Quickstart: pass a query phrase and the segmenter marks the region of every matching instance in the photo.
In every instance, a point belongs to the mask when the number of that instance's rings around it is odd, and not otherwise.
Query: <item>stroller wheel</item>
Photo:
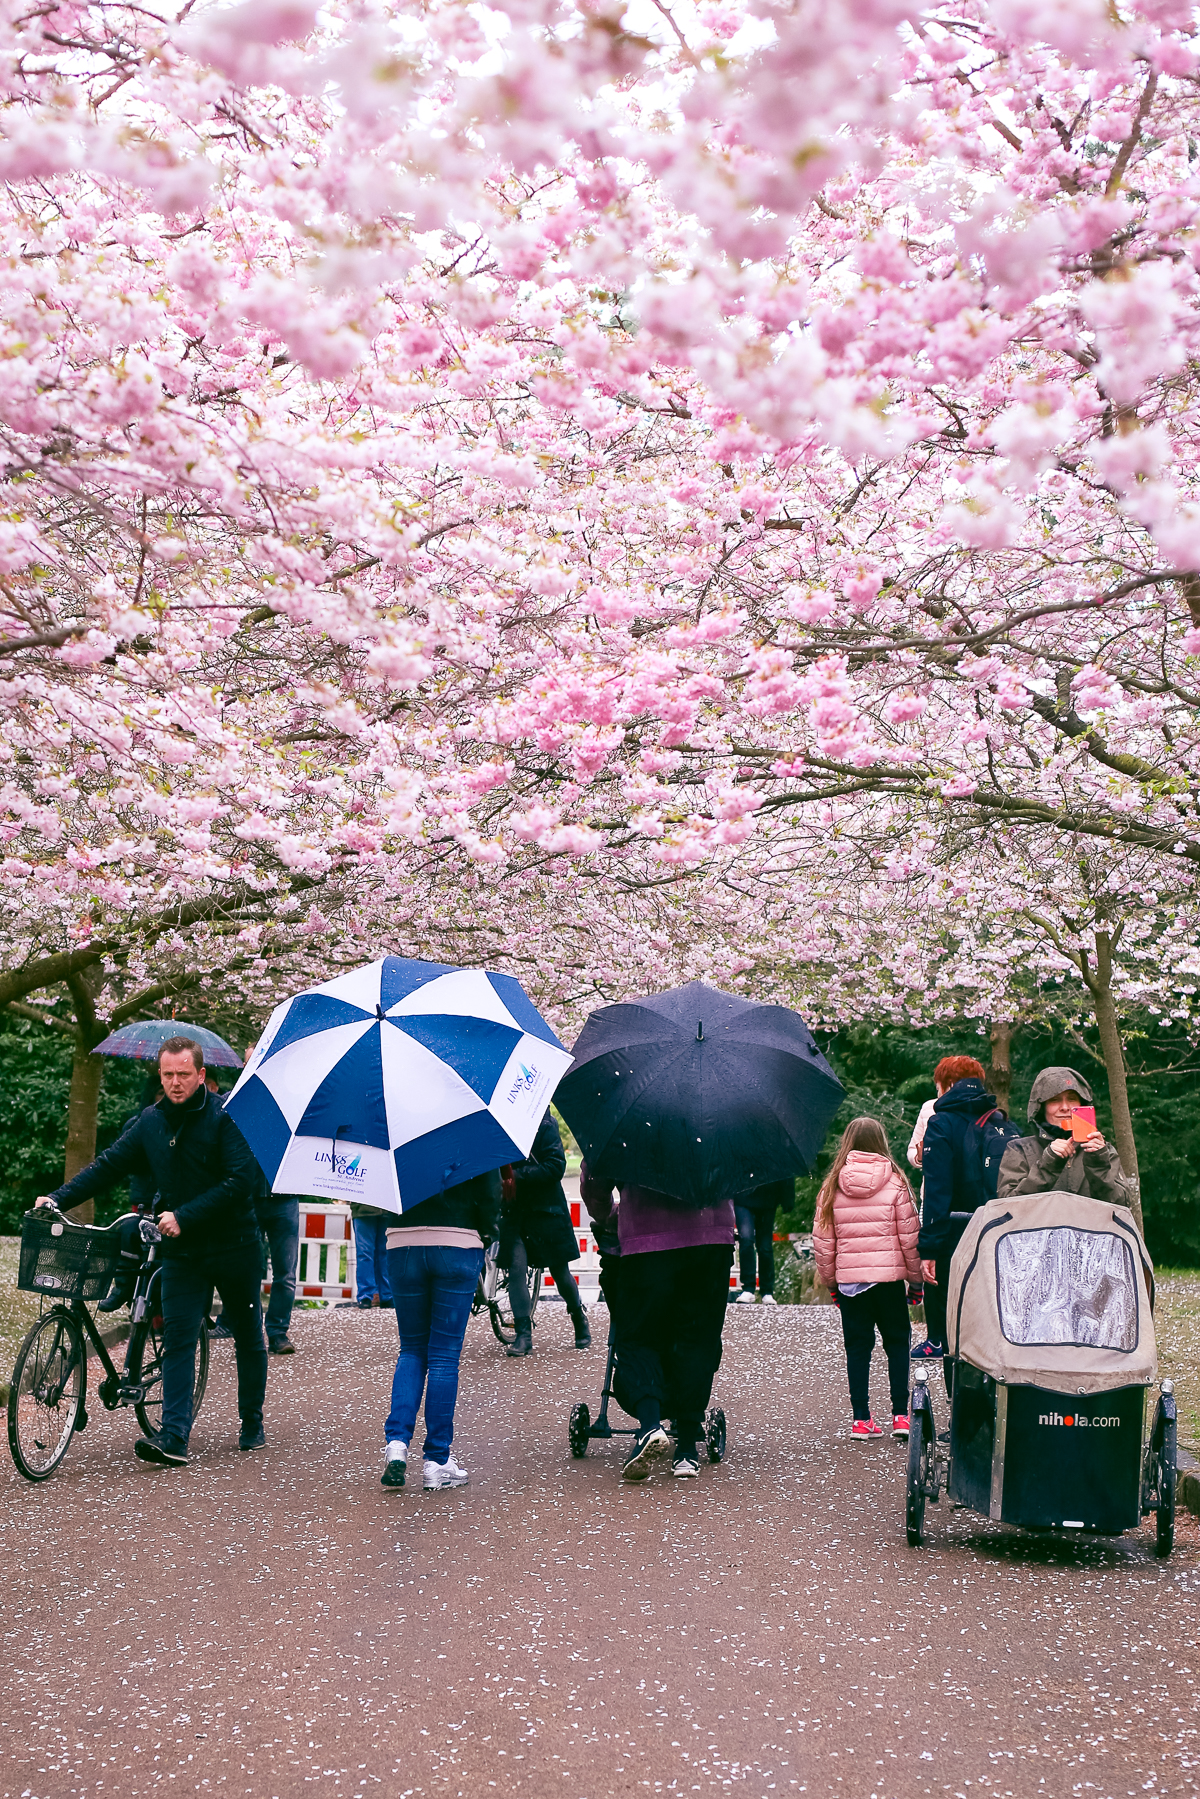
[[[704,1422],[705,1442],[709,1461],[715,1464],[723,1461],[726,1450],[727,1435],[726,1420],[723,1409],[714,1406],[707,1411]]]
[[[591,1419],[588,1406],[582,1402],[574,1406],[570,1414],[568,1434],[571,1455],[577,1459],[586,1456],[588,1446]]]

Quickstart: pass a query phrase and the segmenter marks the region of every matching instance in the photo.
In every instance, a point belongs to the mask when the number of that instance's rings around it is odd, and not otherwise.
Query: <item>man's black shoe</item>
[[[225,1324],[222,1318],[218,1318],[209,1333],[210,1340],[219,1340],[232,1339],[234,1334],[230,1328]]]
[[[144,1461],[162,1466],[186,1466],[189,1462],[187,1445],[181,1438],[158,1436],[139,1440],[135,1445],[135,1454]]]
[[[132,1297],[135,1282],[127,1286],[114,1280],[108,1292],[98,1304],[96,1311],[107,1314],[114,1312],[128,1305]]]
[[[531,1353],[533,1345],[532,1340],[531,1326],[528,1322],[523,1325],[518,1325],[516,1336],[513,1343],[507,1347],[507,1356],[512,1357],[522,1357]]]
[[[268,1339],[268,1352],[273,1355],[290,1355],[295,1353],[295,1344],[285,1335]]]
[[[262,1422],[255,1423],[243,1422],[239,1438],[239,1451],[249,1451],[266,1447],[266,1440]]]
[[[592,1338],[585,1311],[581,1310],[574,1315],[575,1348],[581,1350],[591,1347]]]

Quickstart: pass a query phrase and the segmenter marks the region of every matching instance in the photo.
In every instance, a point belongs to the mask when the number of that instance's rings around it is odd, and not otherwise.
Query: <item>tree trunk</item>
[[[1139,1230],[1143,1230],[1137,1151],[1129,1102],[1126,1067],[1118,1017],[1112,995],[1111,937],[1108,931],[1097,929],[1095,933],[1096,961],[1095,976],[1086,980],[1092,995],[1108,1080],[1115,1144],[1123,1171],[1133,1185],[1132,1211]]]
[[[1012,1078],[1011,1047],[1015,1027],[1011,1020],[991,1019],[990,1024],[990,1061],[987,1078],[990,1089],[995,1095],[998,1105],[1006,1114],[1010,1113]]]
[[[91,1032],[82,1026],[76,1034],[68,1108],[68,1127],[63,1181],[68,1181],[95,1157],[97,1137],[98,1105],[104,1070],[103,1059],[90,1052]],[[77,1222],[90,1223],[94,1217],[94,1202],[89,1200],[68,1214]]]

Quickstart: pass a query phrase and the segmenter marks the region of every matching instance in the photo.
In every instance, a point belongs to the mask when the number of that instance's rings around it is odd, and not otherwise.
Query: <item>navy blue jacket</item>
[[[996,1106],[996,1101],[980,1081],[972,1079],[959,1081],[937,1100],[925,1132],[922,1165],[924,1185],[918,1252],[922,1259],[931,1260],[952,1249],[962,1231],[949,1219],[952,1212],[973,1212],[990,1197],[984,1188],[981,1170],[970,1164],[963,1150],[969,1125]]]
[[[181,1228],[180,1238],[164,1238],[161,1251],[167,1258],[234,1247],[257,1239],[257,1224],[251,1200],[259,1170],[243,1135],[215,1097],[202,1086],[180,1107],[164,1099],[142,1112],[109,1148],[51,1196],[62,1211],[68,1210],[132,1177],[142,1177],[156,1194],[155,1213],[173,1212]]]

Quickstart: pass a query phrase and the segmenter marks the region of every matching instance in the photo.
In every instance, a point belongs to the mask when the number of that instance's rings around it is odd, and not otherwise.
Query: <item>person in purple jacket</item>
[[[731,1199],[699,1210],[687,1209],[669,1195],[637,1187],[622,1187],[617,1204],[611,1184],[591,1174],[583,1164],[580,1191],[597,1233],[612,1229],[614,1213],[619,1244],[619,1358],[622,1388],[639,1426],[621,1472],[625,1480],[643,1480],[670,1452],[670,1439],[661,1422],[664,1408],[672,1415],[676,1437],[673,1471],[676,1478],[697,1477],[701,1463],[697,1447],[721,1352],[735,1233],[734,1205]]]

